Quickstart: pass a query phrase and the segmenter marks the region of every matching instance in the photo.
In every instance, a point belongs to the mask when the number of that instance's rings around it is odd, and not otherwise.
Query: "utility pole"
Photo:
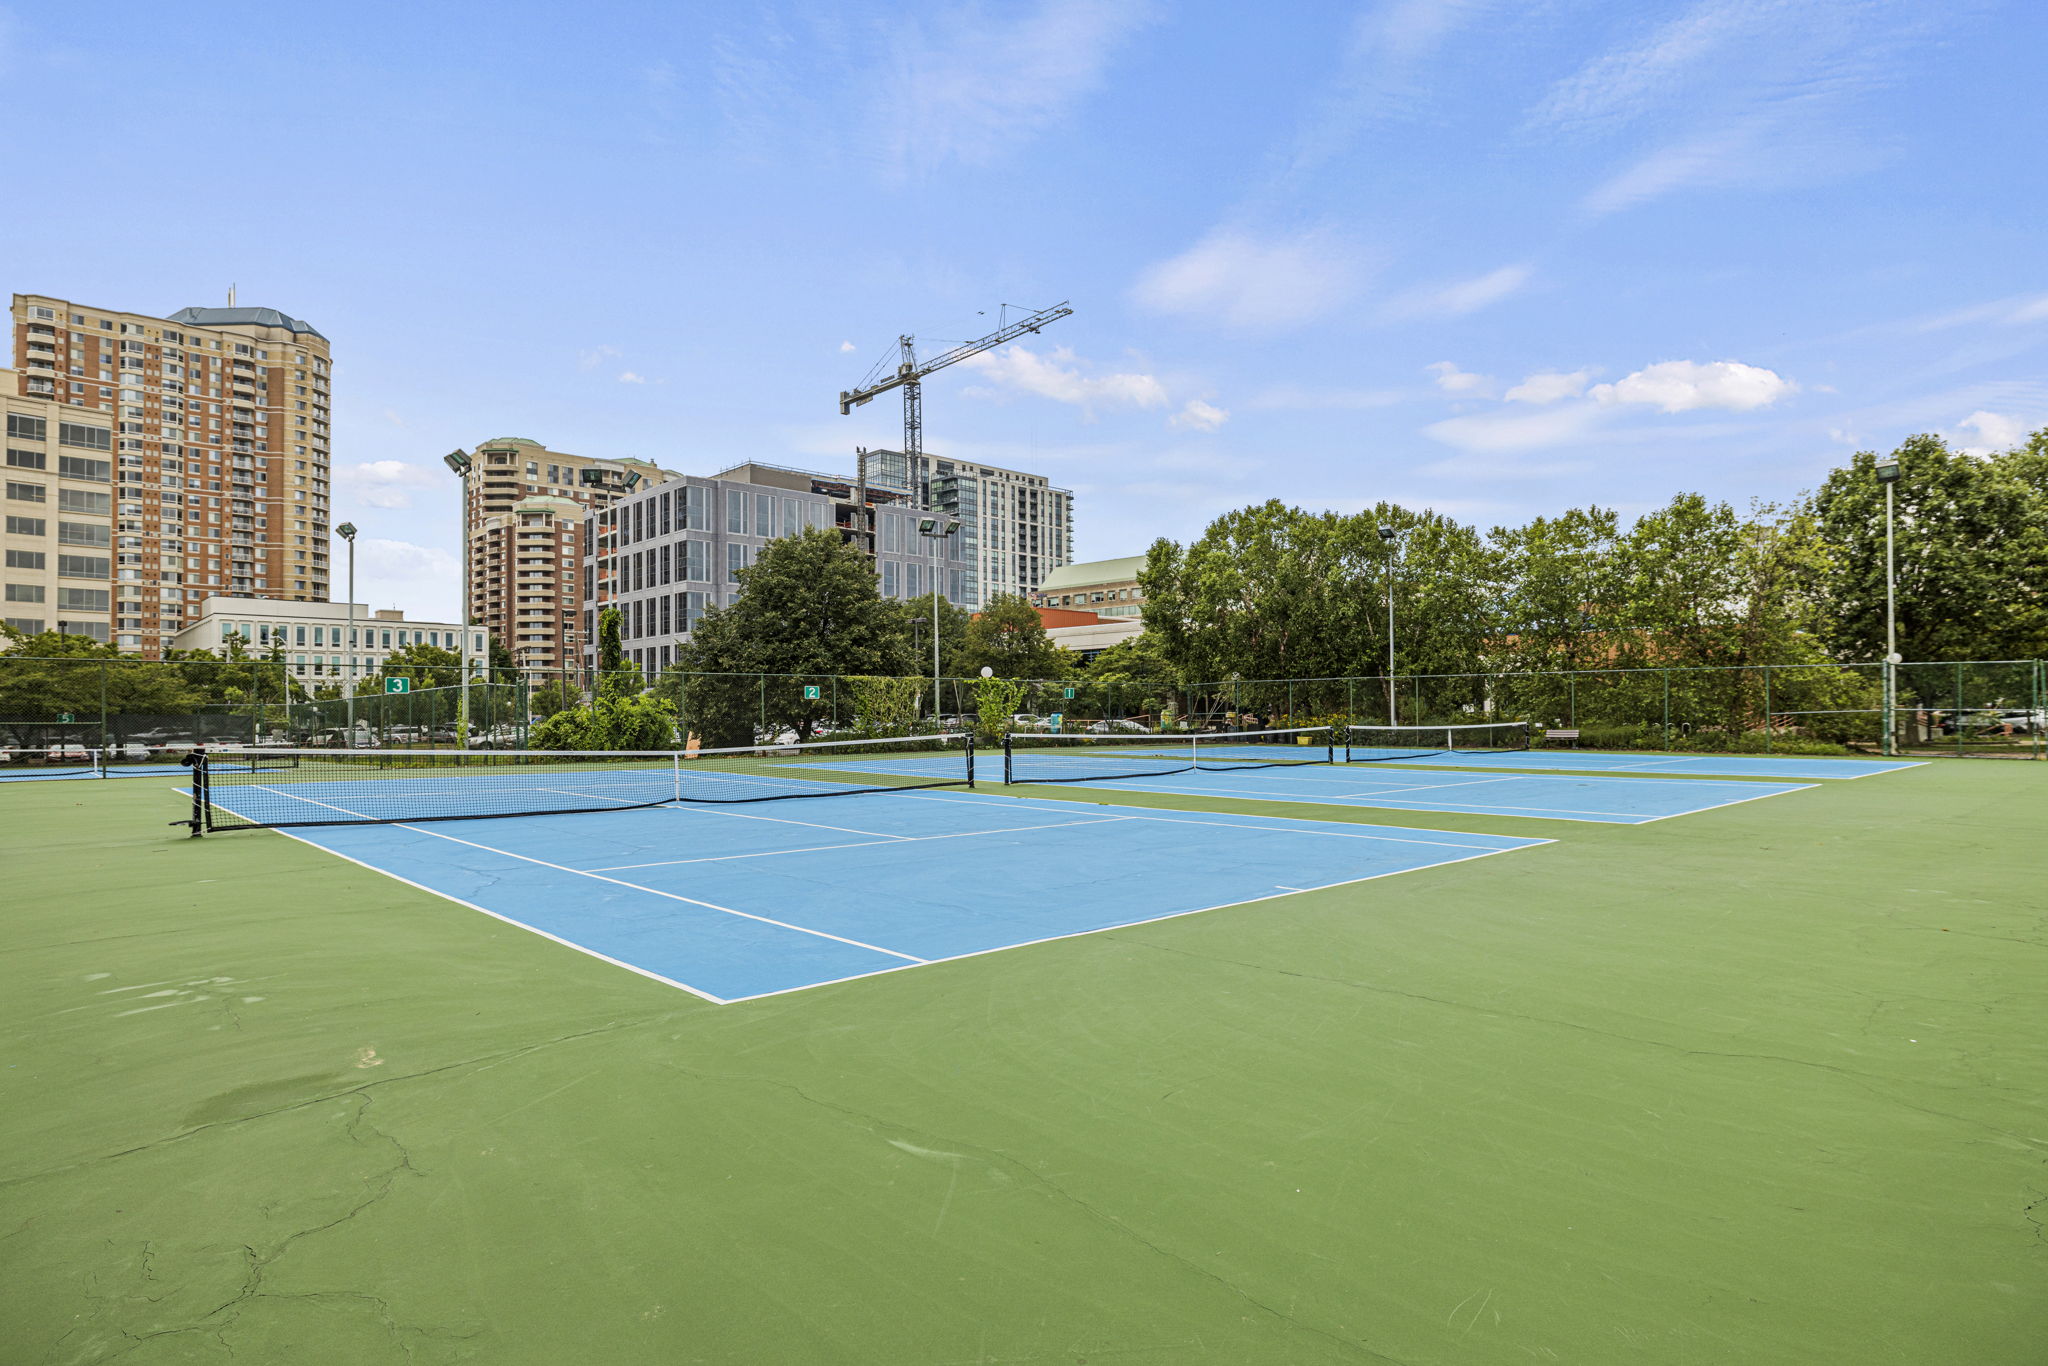
[[[1400,547],[1399,532],[1392,525],[1381,525],[1378,529],[1379,536],[1389,549],[1386,597],[1387,605],[1387,640],[1386,695],[1388,722],[1389,727],[1397,725],[1395,667],[1395,606],[1394,601],[1396,574]]]
[[[1880,458],[1875,465],[1875,472],[1885,491],[1886,549],[1886,621],[1887,643],[1883,687],[1883,753],[1888,756],[1894,755],[1897,712],[1896,668],[1900,660],[1896,642],[1896,595],[1894,513],[1894,488],[1902,473],[1896,454]],[[1957,723],[1962,724],[1959,713]]]
[[[460,606],[457,619],[460,626],[457,741],[458,748],[468,748],[468,722],[470,633],[471,613],[470,542],[468,523],[468,481],[472,466],[471,456],[459,449],[443,457],[444,463],[459,479],[458,521],[461,539],[461,567]]]
[[[347,545],[348,565],[348,647],[346,677],[344,685],[346,692],[346,721],[348,734],[347,749],[356,746],[356,729],[355,706],[358,636],[356,622],[356,601],[354,589],[355,556],[354,544],[358,529],[351,523],[345,522],[334,529],[342,537]]]

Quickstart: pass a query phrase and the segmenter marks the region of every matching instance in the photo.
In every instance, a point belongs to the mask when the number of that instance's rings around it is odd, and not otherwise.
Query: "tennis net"
[[[1518,751],[1530,748],[1530,725],[1526,721],[1428,726],[1383,726],[1353,725],[1347,728],[1346,761],[1353,763],[1425,758],[1448,754]]]
[[[193,827],[196,833],[251,828],[388,823],[627,810],[683,803],[741,803],[973,784],[971,736],[948,734],[675,751],[209,750],[194,756]]]
[[[1057,735],[1012,732],[1005,740],[1004,779],[1007,784],[1084,782],[1168,775],[1193,770],[1241,770],[1334,763],[1333,728],[1325,726],[1249,732],[1175,735]]]

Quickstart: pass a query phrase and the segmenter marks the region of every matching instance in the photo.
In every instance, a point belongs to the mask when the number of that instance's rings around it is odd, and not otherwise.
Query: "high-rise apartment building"
[[[325,601],[328,595],[331,357],[327,340],[307,323],[267,308],[188,308],[166,317],[96,308],[50,296],[14,294],[12,308],[15,371],[0,371],[0,405],[6,408],[5,619],[23,630],[62,629],[156,658],[210,596]]]
[[[630,491],[666,482],[677,477],[648,462],[631,459],[603,460],[548,450],[542,443],[523,438],[498,438],[477,445],[467,479],[468,596],[471,621],[505,644],[523,670],[554,670],[580,667],[588,640],[580,629],[586,560],[592,553],[587,516],[610,506]]]
[[[904,493],[915,505],[957,516],[962,524],[961,536],[975,566],[974,580],[961,606],[979,607],[998,594],[1027,595],[1037,589],[1047,575],[1073,558],[1073,495],[1041,476],[978,463],[922,456],[913,461],[900,452],[883,450],[869,452],[869,477],[875,485]]]

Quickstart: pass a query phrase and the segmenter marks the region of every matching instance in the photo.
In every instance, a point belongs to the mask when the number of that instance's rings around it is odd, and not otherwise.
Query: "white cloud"
[[[1518,291],[1526,284],[1532,272],[1530,266],[1518,264],[1502,267],[1482,275],[1433,289],[1412,291],[1393,301],[1387,308],[1389,316],[1400,318],[1458,317],[1477,311]]]
[[[897,175],[929,172],[947,163],[986,164],[1025,141],[1064,122],[1083,99],[1101,85],[1114,52],[1152,15],[1154,7],[1145,0],[1040,0],[1036,5],[923,11],[892,24],[892,47],[877,73],[881,138]]]
[[[1670,361],[1652,364],[1614,383],[1595,386],[1588,394],[1601,404],[1647,404],[1669,413],[1708,408],[1746,411],[1766,406],[1796,391],[1798,386],[1768,369],[1731,361],[1710,362]]]
[[[1171,427],[1211,432],[1218,430],[1230,417],[1229,411],[1198,399],[1189,401],[1169,422]]]
[[[608,344],[579,351],[578,356],[578,368],[585,371],[592,370],[609,360],[622,357],[623,353],[620,348]]]
[[[394,409],[387,407],[382,410],[381,415],[387,423],[393,426],[403,428],[409,425],[402,415]]]
[[[428,468],[393,459],[339,467],[336,471],[337,485],[362,506],[391,510],[411,507],[411,491],[441,483]]]
[[[855,344],[849,340],[845,340],[837,347],[840,353],[850,353],[856,350]]]
[[[1493,454],[1535,449],[1564,444],[1584,436],[1595,424],[1600,413],[1594,404],[1578,403],[1526,413],[1518,410],[1501,411],[1451,418],[1428,425],[1422,431],[1432,439],[1471,452]]]
[[[1340,306],[1355,292],[1364,271],[1359,254],[1321,230],[1263,240],[1235,230],[1217,230],[1177,256],[1147,268],[1132,289],[1137,304],[1162,313],[1215,318],[1234,327],[1279,328],[1301,324]]]
[[[642,376],[629,370],[621,373],[618,377],[618,383],[644,384],[648,381]]]
[[[996,351],[982,353],[961,362],[1000,387],[1086,408],[1103,407],[1158,408],[1170,402],[1165,386],[1154,375],[1132,372],[1086,375],[1072,350],[1062,347],[1044,357],[1022,345],[1011,345]]]
[[[1572,372],[1540,372],[1529,375],[1519,384],[1507,390],[1504,396],[1505,400],[1542,405],[1577,396],[1583,393],[1594,372],[1591,368]]]
[[[1490,389],[1492,381],[1486,376],[1461,370],[1453,361],[1439,361],[1423,368],[1434,376],[1434,382],[1440,390],[1449,393],[1484,397]]]
[[[1951,438],[1960,449],[1975,455],[1985,455],[2004,452],[2024,444],[2030,433],[2027,424],[2016,417],[1979,409],[1961,420]],[[1964,432],[1974,432],[1974,437],[1964,437]]]

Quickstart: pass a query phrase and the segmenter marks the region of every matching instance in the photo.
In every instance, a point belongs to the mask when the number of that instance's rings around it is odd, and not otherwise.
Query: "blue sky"
[[[2039,78],[2048,9],[2023,2],[1466,0],[1311,3],[530,4],[198,4],[152,8],[0,5],[0,86],[10,91],[2,287],[157,313],[238,298],[308,318],[335,344],[337,514],[361,525],[362,597],[424,614],[453,611],[454,494],[438,456],[503,434],[705,474],[742,458],[848,470],[854,445],[896,445],[901,414],[889,400],[840,418],[833,401],[909,330],[934,346],[988,330],[1000,304],[1076,307],[1040,337],[935,377],[925,388],[928,450],[1039,471],[1075,490],[1082,557],[1140,553],[1154,536],[1192,537],[1216,512],[1269,497],[1342,509],[1389,497],[1487,526],[1593,502],[1638,512],[1686,489],[1738,501],[1791,497],[1857,450],[1936,430],[1971,448],[2001,447],[2048,421],[2048,276]]]

